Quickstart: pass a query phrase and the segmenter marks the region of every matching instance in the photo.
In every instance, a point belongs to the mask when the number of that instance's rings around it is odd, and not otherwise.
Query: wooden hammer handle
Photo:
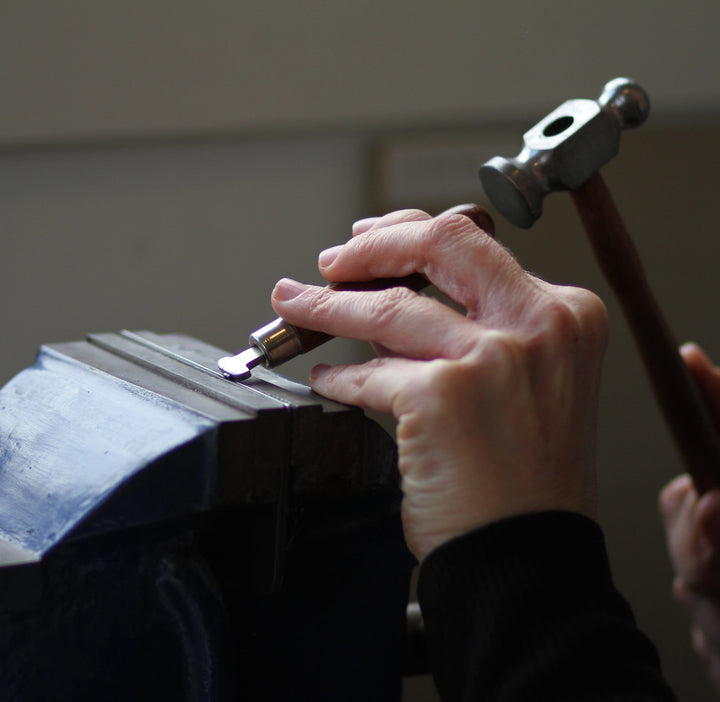
[[[625,227],[602,176],[596,173],[571,195],[604,275],[616,294],[637,344],[657,398],[690,475],[699,494],[720,485],[720,435],[701,395],[679,351],[678,346],[648,284],[639,255]]]

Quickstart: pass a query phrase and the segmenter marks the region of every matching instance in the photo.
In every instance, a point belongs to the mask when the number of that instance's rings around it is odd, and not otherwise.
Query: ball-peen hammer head
[[[514,158],[494,157],[480,168],[480,179],[485,192],[490,201],[512,224],[528,229],[541,215],[543,198],[551,192],[578,188],[618,153],[621,130],[639,126],[647,119],[650,106],[647,94],[636,82],[626,78],[616,78],[606,84],[599,100],[575,99],[566,101],[523,135],[524,149]]]

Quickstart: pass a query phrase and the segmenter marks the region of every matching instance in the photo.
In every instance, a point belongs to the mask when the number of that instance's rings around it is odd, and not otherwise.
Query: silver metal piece
[[[277,318],[249,335],[249,347],[233,357],[222,357],[218,362],[218,366],[225,376],[234,380],[242,380],[250,377],[252,368],[262,364],[272,368],[302,353],[306,350],[296,328],[282,319]]]
[[[480,178],[486,194],[492,203],[512,224],[527,229],[541,216],[543,198],[552,191],[576,189],[618,153],[621,130],[636,127],[643,123],[649,114],[650,105],[648,96],[638,84],[628,78],[616,78],[606,85],[598,101],[582,99],[568,100],[523,135],[524,147],[516,158],[494,157],[480,168]]]
[[[274,367],[302,353],[305,349],[296,328],[281,318],[277,318],[249,335],[249,343],[261,349],[269,367]]]
[[[251,346],[238,354],[231,356],[223,357],[218,360],[217,364],[224,377],[236,380],[244,380],[250,377],[252,368],[265,363],[265,357],[260,349],[254,346]]]

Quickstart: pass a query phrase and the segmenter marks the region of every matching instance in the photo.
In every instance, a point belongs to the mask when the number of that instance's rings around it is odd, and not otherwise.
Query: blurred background
[[[38,345],[124,328],[185,333],[234,352],[245,345],[248,332],[273,317],[268,298],[274,281],[284,275],[317,282],[316,252],[347,239],[353,219],[401,207],[419,207],[434,212],[461,201],[483,201],[476,170],[489,156],[517,154],[524,131],[569,97],[598,98],[605,81],[623,74],[637,79],[651,95],[653,113],[645,127],[623,136],[620,156],[604,171],[678,340],[694,339],[720,360],[717,206],[720,183],[720,81],[720,4],[699,0],[665,4],[652,0],[463,2],[459,0],[244,1],[125,0],[25,1],[0,3],[0,382],[32,364]],[[550,197],[543,218],[531,231],[519,231],[497,218],[499,238],[534,272],[553,282],[585,285],[602,295],[611,310],[612,336],[604,378],[599,437],[602,513],[617,582],[661,652],[666,672],[681,700],[713,699],[690,647],[685,620],[670,599],[671,576],[655,502],[660,486],[681,470],[620,313],[596,266],[567,195]],[[302,381],[312,363],[366,358],[366,348],[337,340],[282,370]],[[405,700],[437,700],[428,678],[407,681]]]

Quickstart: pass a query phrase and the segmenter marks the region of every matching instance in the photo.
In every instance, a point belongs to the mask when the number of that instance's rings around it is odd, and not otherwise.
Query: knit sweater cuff
[[[596,523],[581,515],[568,512],[546,512],[515,517],[483,527],[439,547],[423,561],[417,591],[424,617],[428,655],[442,700],[475,699],[476,692],[486,701],[538,699],[550,700],[673,699],[660,675],[658,657],[652,644],[636,627],[631,610],[613,585],[602,531]],[[619,690],[627,696],[613,696]]]
[[[599,585],[612,586],[603,533],[595,522],[580,514],[560,511],[527,514],[502,520],[460,536],[432,551],[422,563],[418,588],[420,601],[442,599],[453,595],[465,584],[476,586],[479,581],[491,588],[500,584],[508,599],[514,599],[530,587],[534,587],[539,576],[545,577],[548,572],[565,573],[576,586],[578,578],[593,585],[593,589]],[[488,603],[478,603],[484,610]]]

